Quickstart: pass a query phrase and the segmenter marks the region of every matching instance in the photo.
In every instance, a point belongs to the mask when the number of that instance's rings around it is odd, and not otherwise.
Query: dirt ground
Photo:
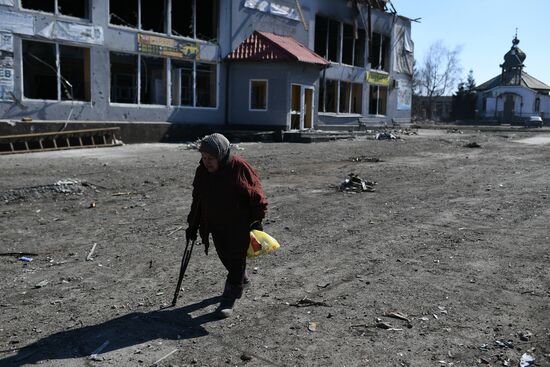
[[[218,320],[212,316],[223,287],[225,273],[215,253],[205,256],[202,245],[196,245],[176,308],[169,307],[175,287],[184,243],[184,220],[190,204],[191,182],[200,155],[185,144],[145,144],[106,148],[0,156],[0,274],[0,366],[152,366],[268,366],[520,366],[550,366],[550,254],[548,220],[550,213],[550,131],[527,132],[520,129],[496,132],[431,130],[420,129],[417,136],[401,134],[397,140],[374,140],[370,134],[355,139],[311,144],[271,143],[242,143],[234,149],[258,168],[270,205],[264,228],[282,243],[280,251],[248,261],[252,282],[230,319]],[[350,172],[377,183],[374,192],[342,192],[337,189]],[[464,146],[475,141],[479,149]]]

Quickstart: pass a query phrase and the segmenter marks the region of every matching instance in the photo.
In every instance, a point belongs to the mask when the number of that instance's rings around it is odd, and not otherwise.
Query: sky
[[[412,19],[419,18],[419,22],[412,22],[412,38],[415,44],[415,58],[419,63],[423,60],[429,46],[440,39],[448,49],[453,49],[457,46],[461,47],[460,58],[463,70],[461,79],[466,80],[467,72],[472,69],[476,84],[479,85],[500,74],[504,55],[510,49],[517,28],[520,49],[527,54],[524,71],[545,83],[550,85],[550,0],[390,0],[399,14]]]

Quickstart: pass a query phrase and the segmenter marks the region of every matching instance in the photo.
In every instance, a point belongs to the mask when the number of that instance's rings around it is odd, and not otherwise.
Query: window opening
[[[267,80],[250,80],[250,110],[267,110]]]
[[[60,67],[61,76],[66,80],[62,80],[61,97],[62,100],[67,100],[90,101],[90,67],[89,63],[90,57],[89,49],[81,48],[78,47],[59,45]]]
[[[353,65],[354,47],[355,40],[354,31],[352,26],[348,24],[343,24],[343,31],[342,54],[342,64]]]
[[[352,83],[352,92],[351,109],[351,113],[361,114],[362,112],[362,103],[363,85],[360,83]]]
[[[334,80],[326,79],[325,92],[326,93],[325,100],[325,112],[332,112],[336,113],[337,111],[338,86],[338,81]]]
[[[193,95],[193,62],[189,61],[175,60],[171,60],[172,99],[171,104],[175,106],[194,106]]]
[[[122,54],[116,53],[110,53],[111,87],[111,102],[122,103],[137,103],[137,55]]]
[[[58,12],[61,14],[74,17],[83,18],[89,18],[88,13],[89,5],[87,0],[57,0],[58,6],[57,4]]]
[[[166,60],[162,58],[149,57],[145,56],[141,56],[140,68],[140,104],[151,104],[162,105],[166,104]]]
[[[389,37],[383,35],[379,33],[373,33],[371,45],[369,54],[370,56],[369,61],[371,64],[371,68],[374,69],[388,71],[388,61],[389,41]]]
[[[150,31],[160,33],[165,33],[165,2],[157,0],[140,0],[141,8],[140,7],[141,21],[141,29],[146,31]]]
[[[315,23],[315,38],[314,51],[322,57],[327,58],[327,45],[328,37],[327,39],[328,29],[328,19],[320,16],[316,16]]]
[[[119,25],[134,28],[138,28],[138,0],[109,0],[110,23],[115,25]]]
[[[376,115],[386,115],[387,93],[387,87],[385,87],[374,85],[370,85],[369,108],[369,114]]]
[[[196,63],[196,107],[216,107],[216,64]]]
[[[42,11],[47,12],[54,13],[55,11],[55,1],[53,0],[21,0],[21,4],[22,8],[32,10]]]
[[[215,42],[217,38],[218,21],[218,17],[217,0],[196,0],[196,38],[213,42]]]
[[[340,30],[340,22],[332,20],[329,20],[328,35],[328,45],[327,54],[330,61],[336,62],[340,62],[339,57]]]
[[[194,34],[194,28],[193,23],[194,13],[193,0],[181,0],[177,1],[173,0],[172,3],[171,14],[172,34],[179,36],[183,36],[192,38]]]
[[[81,18],[89,18],[89,0],[21,0],[21,7],[25,9],[34,10],[63,15]]]
[[[349,113],[350,111],[351,95],[351,84],[348,82],[340,81],[340,91],[339,108],[339,112],[342,113]]]
[[[354,60],[353,65],[361,67],[364,67],[365,63],[365,50],[366,38],[366,34],[365,30],[361,29],[357,29],[358,35],[358,37],[359,38],[355,39],[354,48]]]
[[[23,40],[22,44],[23,58],[23,81],[24,97],[32,99],[90,101],[91,90],[90,83],[90,56],[89,49],[69,46],[57,45],[53,43],[47,43]]]
[[[56,54],[56,48],[55,44],[30,41],[23,40],[22,44],[23,64],[23,73],[24,95],[26,98],[37,99],[58,100]]]
[[[538,113],[539,111],[540,113],[540,98],[536,98],[535,101],[534,112]]]

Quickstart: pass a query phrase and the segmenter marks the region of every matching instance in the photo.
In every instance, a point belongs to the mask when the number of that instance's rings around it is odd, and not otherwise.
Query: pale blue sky
[[[515,32],[518,27],[519,46],[527,55],[524,71],[545,83],[550,85],[550,0],[398,0],[391,0],[398,13],[411,19],[420,18],[420,23],[412,22],[412,38],[415,44],[415,58],[419,61],[423,60],[427,49],[431,44],[440,39],[451,50],[457,45],[462,47],[460,58],[463,69],[463,79],[465,79],[469,69],[473,70],[476,84],[479,85],[500,73],[504,54],[510,49]]]

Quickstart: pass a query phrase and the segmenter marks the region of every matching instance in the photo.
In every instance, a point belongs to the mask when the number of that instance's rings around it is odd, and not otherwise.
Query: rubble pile
[[[361,178],[356,174],[350,173],[346,179],[341,183],[339,187],[339,191],[346,192],[374,192],[375,190],[374,185],[378,184],[373,181],[368,181]]]

